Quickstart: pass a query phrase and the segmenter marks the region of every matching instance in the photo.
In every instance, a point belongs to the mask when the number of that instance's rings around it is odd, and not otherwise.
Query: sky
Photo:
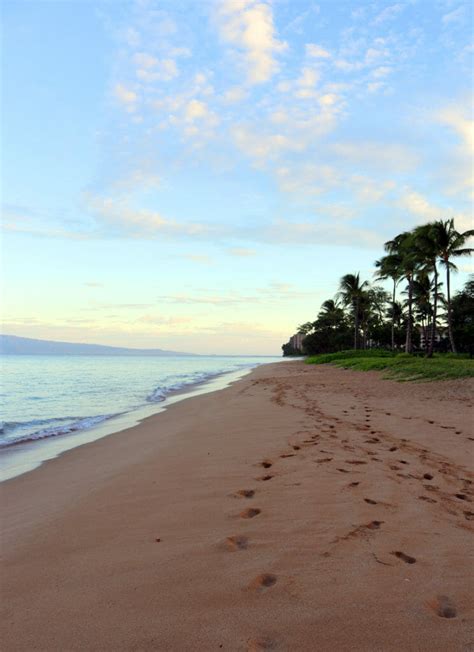
[[[322,301],[335,295],[341,275],[360,271],[362,277],[373,281],[374,261],[383,254],[383,243],[402,231],[434,219],[454,217],[458,230],[472,229],[473,67],[472,6],[466,0],[358,0],[129,0],[3,1],[2,188],[3,332],[27,337],[139,347],[155,347],[202,353],[276,355],[299,324],[315,319]],[[467,279],[468,265],[463,261],[453,287],[458,290]]]

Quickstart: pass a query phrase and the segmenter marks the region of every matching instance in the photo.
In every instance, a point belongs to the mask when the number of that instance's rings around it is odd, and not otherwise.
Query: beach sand
[[[262,366],[227,389],[182,401],[135,427],[73,450],[31,472],[2,484],[3,526],[3,650],[187,650],[388,651],[474,650],[474,586],[473,383],[469,380],[414,384],[384,381],[379,374],[287,362]]]

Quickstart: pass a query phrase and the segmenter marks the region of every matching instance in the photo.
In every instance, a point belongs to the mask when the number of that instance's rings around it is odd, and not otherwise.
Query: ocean
[[[0,448],[2,458],[0,479],[5,479],[34,468],[42,462],[66,450],[135,424],[142,418],[161,410],[168,404],[189,395],[217,389],[238,378],[259,364],[281,360],[281,358],[192,356],[161,357],[143,356],[29,356],[11,355],[1,357],[1,373]],[[54,445],[44,446],[54,441]]]

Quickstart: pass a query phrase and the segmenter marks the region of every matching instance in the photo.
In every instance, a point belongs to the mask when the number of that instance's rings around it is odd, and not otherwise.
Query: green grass
[[[404,354],[396,354],[389,351],[379,350],[356,351],[352,350],[320,355],[307,358],[306,363],[311,364],[333,364],[339,367],[364,371],[384,371],[383,377],[403,381],[422,381],[441,380],[459,378],[474,377],[474,361],[462,355],[456,357],[451,354],[439,354],[430,359]]]

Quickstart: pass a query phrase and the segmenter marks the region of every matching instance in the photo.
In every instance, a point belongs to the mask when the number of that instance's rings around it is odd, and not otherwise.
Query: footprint
[[[280,455],[280,458],[288,458],[293,457],[296,455],[293,453],[287,453],[289,454],[284,454]]]
[[[423,476],[423,478],[427,480],[431,480],[433,479],[433,475],[428,473],[425,473]]]
[[[315,460],[316,463],[324,463],[332,461],[333,458],[323,458]]]
[[[260,652],[266,650],[274,650],[277,648],[277,644],[275,640],[269,637],[257,637],[259,638],[250,639],[247,643],[247,652]]]
[[[410,463],[404,460],[398,460],[398,462],[406,465]]]
[[[423,495],[418,497],[421,500],[423,500],[430,503],[436,503],[438,502],[434,499]]]
[[[412,564],[416,563],[416,558],[415,558],[400,551],[393,551],[390,553],[403,561],[408,564]]]
[[[248,508],[244,510],[239,514],[240,517],[245,519],[249,519],[253,518],[257,516],[261,513],[261,510],[257,508]]]
[[[359,482],[352,482],[347,486],[351,487],[355,487],[359,485],[361,483]]]
[[[341,468],[337,468],[337,471],[345,473],[349,473],[349,471],[345,469]]]
[[[456,497],[460,500],[469,500],[467,496],[464,494],[460,493],[456,493],[455,496]]]
[[[296,450],[300,450],[301,447],[297,445],[293,445],[293,449]]]
[[[449,597],[444,595],[437,596],[435,603],[435,610],[438,616],[445,618],[455,618],[457,614],[457,611],[452,601]]]
[[[395,451],[399,449],[395,446],[392,446],[389,450],[390,452],[394,452]]]
[[[249,544],[249,540],[247,537],[240,535],[231,536],[226,538],[223,543],[223,547],[229,551],[233,552],[247,549]]]
[[[366,461],[356,460],[345,460],[345,462],[351,464],[356,465],[360,465],[367,464],[367,462]]]
[[[375,529],[379,529],[381,524],[383,524],[383,522],[379,521],[373,521],[371,522],[365,526],[367,529],[371,529],[371,530]]]
[[[464,511],[464,515],[466,520],[474,520],[474,512],[468,511]]]
[[[266,481],[270,480],[275,476],[271,475],[266,475],[257,479],[257,480],[262,481]]]
[[[272,462],[267,460],[265,460],[260,463],[260,465],[264,468],[270,468],[272,466]]]
[[[253,498],[255,494],[255,490],[252,490],[242,489],[238,491],[237,491],[235,495],[241,497],[248,498]]]
[[[271,587],[275,585],[277,581],[277,576],[269,573],[263,573],[255,578],[250,584],[250,588],[258,590],[263,590]]]
[[[369,504],[374,505],[378,504],[377,503],[377,502],[371,499],[365,498],[364,497],[364,501]]]

